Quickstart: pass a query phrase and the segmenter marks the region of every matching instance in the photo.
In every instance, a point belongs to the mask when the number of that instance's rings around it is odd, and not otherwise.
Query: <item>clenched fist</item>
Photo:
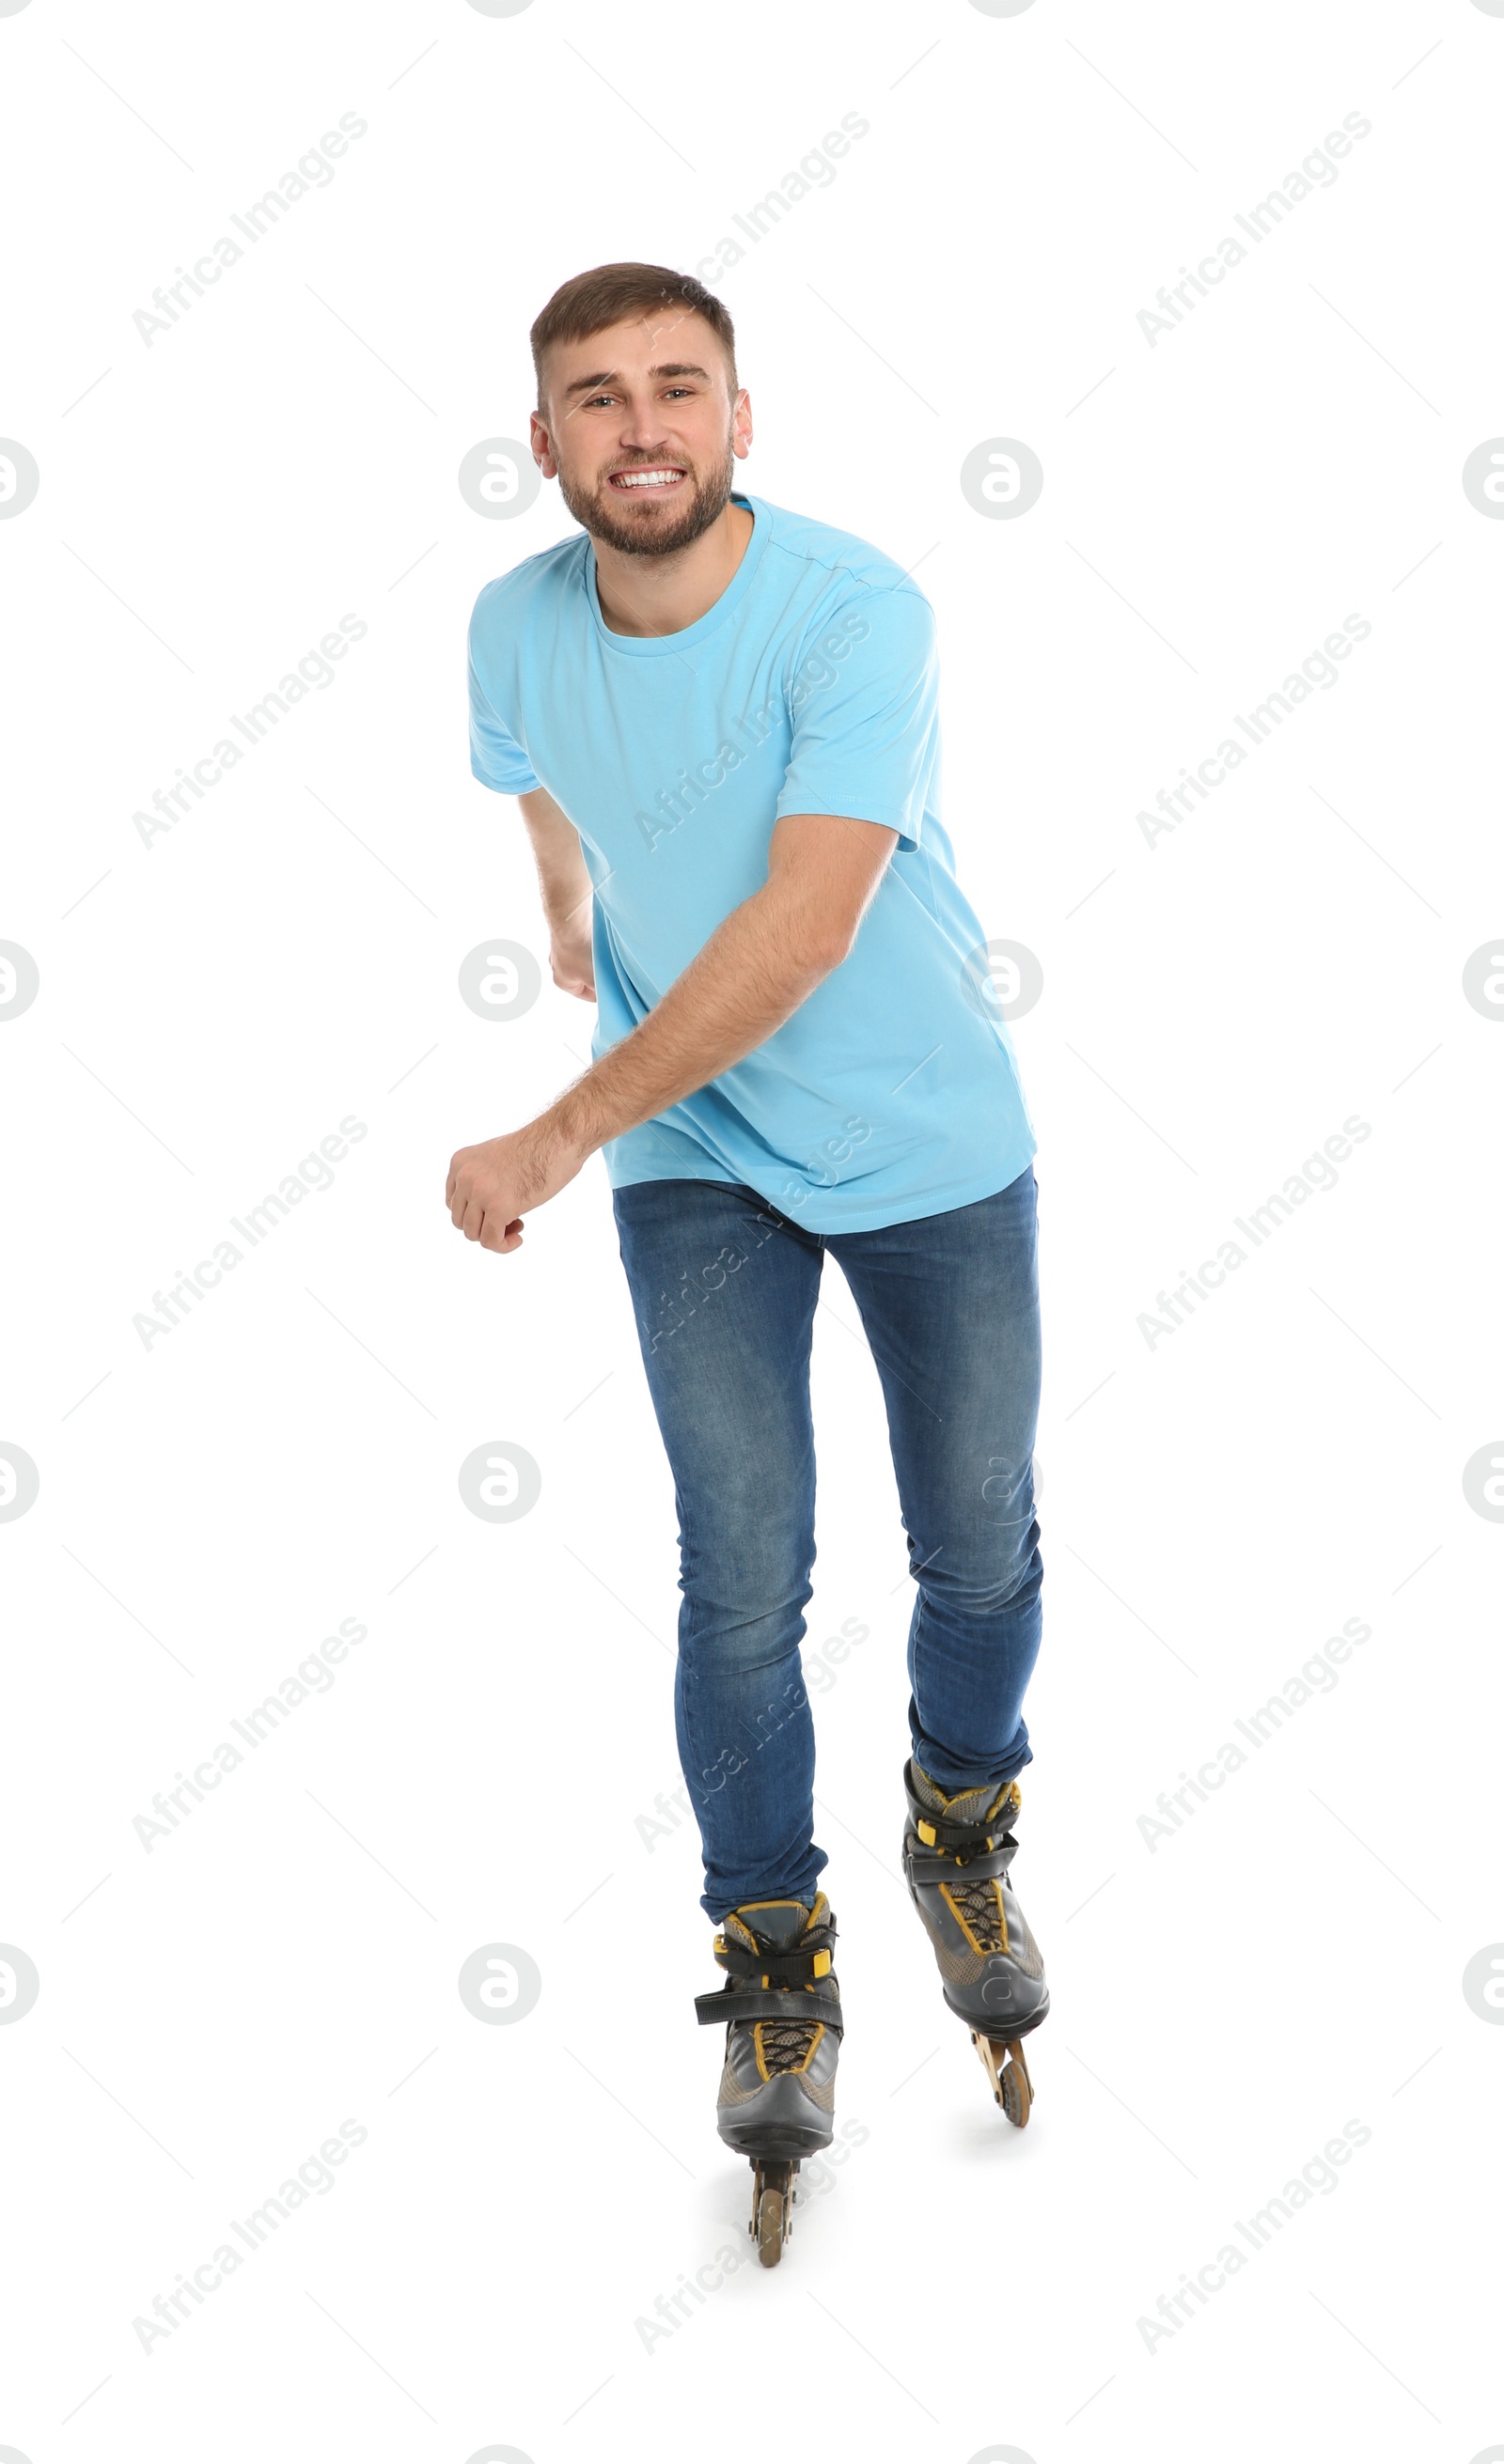
[[[577,1175],[586,1157],[553,1128],[535,1122],[526,1128],[456,1152],[450,1164],[445,1199],[453,1223],[470,1240],[500,1254],[510,1253],[522,1243],[522,1217],[545,1202]]]

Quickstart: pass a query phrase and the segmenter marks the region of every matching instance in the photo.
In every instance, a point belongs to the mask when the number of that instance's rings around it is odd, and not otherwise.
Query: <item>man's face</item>
[[[580,342],[555,345],[545,358],[546,419],[531,415],[534,454],[544,476],[558,476],[565,506],[592,538],[627,555],[663,556],[687,547],[719,517],[730,498],[736,458],[745,456],[751,436],[750,406],[744,388],[731,401],[722,348],[711,326],[695,312],[661,312],[608,327]]]

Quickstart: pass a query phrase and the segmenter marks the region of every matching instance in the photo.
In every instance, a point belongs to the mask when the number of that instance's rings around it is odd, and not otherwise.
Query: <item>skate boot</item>
[[[794,2183],[801,2158],[829,2145],[833,2133],[833,2092],[842,2026],[839,1988],[830,1961],[836,1927],[824,1893],[816,1893],[812,1906],[792,1899],[747,1903],[724,1918],[713,1950],[728,1980],[721,1990],[695,1997],[699,2024],[726,2023],[725,2061],[717,2104],[717,2128],[724,2144],[749,2158],[754,2172],[752,2232],[763,2265],[776,2265],[791,2230]]]
[[[1049,2014],[1049,1995],[1041,1956],[1006,1876],[1018,1845],[1012,1834],[1022,1796],[1016,1780],[945,1795],[912,1760],[905,1766],[904,1782],[910,1811],[903,1842],[903,1868],[911,1896],[931,1938],[948,2007],[966,2022],[998,2102],[1015,2126],[1027,2124],[1034,2096],[1021,2040]]]

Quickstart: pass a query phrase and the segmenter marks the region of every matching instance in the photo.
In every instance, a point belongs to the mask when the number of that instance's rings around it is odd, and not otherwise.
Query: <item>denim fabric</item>
[[[826,1251],[834,1255],[854,1297],[880,1377],[916,1593],[908,1641],[912,1753],[945,1792],[1003,1782],[1031,1759],[1021,1703],[1040,1647],[1042,1567],[1031,1481],[1040,1378],[1036,1178],[1031,1165],[998,1193],[953,1210],[873,1230],[819,1235],[788,1221],[751,1189],[732,1182],[674,1178],[617,1188],[612,1202],[652,1397],[676,1488],[682,1594],[675,1702],[679,1756],[700,1830],[706,1879],[701,1905],[716,1922],[747,1900],[811,1896],[828,1857],[812,1838],[813,1726],[799,1656],[814,1555],[815,1462],[809,1395],[810,1336]]]

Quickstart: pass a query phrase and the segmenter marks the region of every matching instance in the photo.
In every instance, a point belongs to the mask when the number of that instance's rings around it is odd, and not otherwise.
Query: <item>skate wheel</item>
[[[1016,2061],[1009,2060],[1001,2073],[1001,2101],[1007,2120],[1016,2127],[1023,2128],[1028,2121],[1031,2108],[1031,2097],[1027,2076]]]
[[[1026,2127],[1032,2107],[1032,2088],[1021,2040],[992,2040],[980,2031],[972,2031],[972,2039],[987,2076],[995,2099],[1014,2127]]]
[[[1032,2087],[1022,2042],[1014,2039],[1005,2048],[1009,2057],[1000,2076],[1000,2101],[1010,2123],[1021,2129],[1028,2123],[1032,2102]]]
[[[771,2267],[779,2264],[787,2230],[786,2202],[790,2193],[766,2187],[758,2201],[756,2219],[756,2233],[759,2260],[763,2267]]]

